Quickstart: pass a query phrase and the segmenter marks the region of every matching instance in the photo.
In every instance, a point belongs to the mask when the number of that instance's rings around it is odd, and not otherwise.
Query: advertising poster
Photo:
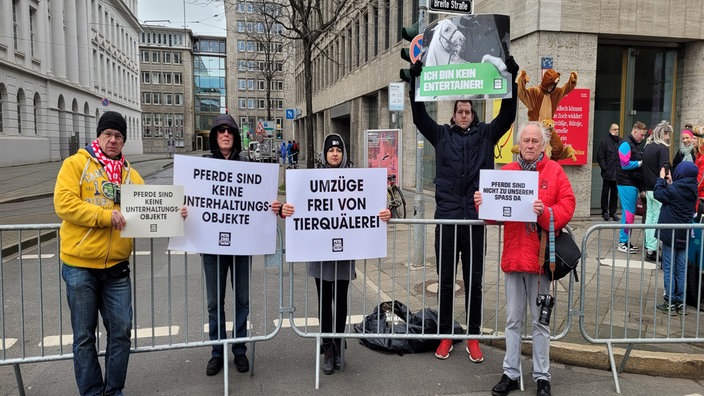
[[[402,141],[401,130],[397,129],[389,130],[365,130],[366,158],[366,167],[371,168],[386,168],[388,176],[396,175],[396,183],[400,185],[402,179],[401,171],[400,146]]]
[[[356,168],[345,168],[341,169],[328,168],[324,169],[286,170],[287,193],[286,201],[294,205],[295,211],[294,215],[286,218],[286,260],[290,262],[347,260],[385,257],[387,250],[387,225],[378,216],[380,210],[386,207],[386,171],[382,169]]]
[[[188,210],[188,216],[184,222],[184,236],[170,238],[168,250],[178,250],[201,253],[236,255],[248,255],[271,254],[275,253],[276,235],[276,214],[271,211],[270,203],[277,198],[278,180],[278,164],[269,164],[178,155],[174,159],[173,185],[182,185],[184,190],[184,203]]]
[[[480,169],[479,190],[482,194],[482,203],[479,207],[478,218],[483,220],[533,222],[537,221],[537,216],[533,211],[533,202],[538,198],[538,172],[505,170],[494,170]]]
[[[486,14],[482,15],[468,15],[449,17],[437,21],[429,25],[423,33],[423,70],[416,84],[416,101],[433,101],[467,99],[510,98],[512,94],[512,76],[507,70],[505,63],[509,52],[510,40],[510,19],[508,15]]]
[[[122,184],[121,189],[121,212],[126,220],[126,226],[121,232],[121,237],[170,237],[183,235],[183,221],[180,211],[184,201],[183,187],[168,185],[148,185]]]
[[[558,161],[561,165],[586,165],[589,134],[589,119],[590,93],[589,89],[583,88],[576,88],[562,99],[559,104],[553,117],[556,131],[565,145],[571,145],[575,152],[577,162],[570,159],[565,159]]]

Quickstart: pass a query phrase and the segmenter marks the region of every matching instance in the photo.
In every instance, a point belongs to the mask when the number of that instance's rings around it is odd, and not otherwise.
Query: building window
[[[265,99],[261,98],[263,99],[258,99],[258,105],[259,109],[266,109],[265,103]]]
[[[181,64],[182,62],[182,57],[181,53],[173,53],[173,63],[176,64]]]
[[[159,51],[152,51],[152,63],[160,63],[160,56],[161,52]]]
[[[244,33],[246,30],[246,24],[244,21],[238,20],[236,24],[237,30],[237,32],[242,33]]]
[[[22,90],[19,90],[17,94],[17,129],[19,134],[22,134],[22,126],[23,116],[22,112],[23,92]]]
[[[253,79],[248,79],[247,82],[247,89],[253,91],[255,90],[255,80]]]
[[[153,94],[153,102],[151,102],[155,105],[157,105],[161,104],[161,94],[157,92],[156,92],[154,93]]]
[[[14,0],[12,4],[12,13],[13,29],[13,33],[14,49],[17,50],[19,49],[19,36],[18,38],[19,33],[18,16],[18,9],[20,4],[20,0]]]
[[[167,105],[173,105],[173,95],[171,94],[165,93],[164,96],[164,104]]]
[[[242,91],[246,90],[247,87],[247,83],[246,79],[241,78],[239,79],[238,80],[238,88],[241,92]]]
[[[168,64],[172,63],[171,62],[171,52],[163,52],[163,63]]]
[[[150,84],[150,77],[151,73],[149,72],[142,72],[142,84]]]
[[[152,83],[153,84],[161,84],[160,78],[161,74],[160,72],[152,72],[152,77],[151,75]]]
[[[255,109],[256,107],[256,100],[254,98],[251,98],[247,99],[247,104],[249,109]]]
[[[162,74],[162,78],[163,84],[166,84],[171,85],[172,83],[172,74],[166,72]]]
[[[247,52],[255,52],[256,44],[254,41],[247,41]]]
[[[238,108],[241,109],[246,109],[246,107],[247,103],[246,98],[239,98],[238,101]]]
[[[30,27],[29,25],[30,31],[30,53],[33,58],[35,57],[35,49],[36,31],[35,31],[37,23],[37,9],[30,7],[30,21],[29,19]]]
[[[39,135],[39,113],[41,102],[38,94],[35,94],[34,99],[33,107],[34,127],[34,131],[35,135]]]
[[[182,73],[174,73],[174,84],[177,85],[182,85]]]
[[[151,93],[149,92],[143,92],[142,95],[142,103],[145,104],[151,104]]]
[[[265,80],[259,80],[257,81],[258,85],[258,90],[262,91],[265,90],[266,85]]]
[[[245,52],[246,48],[246,41],[244,40],[237,40],[237,46],[238,52]]]
[[[174,104],[178,106],[184,105],[183,104],[183,95],[181,94],[174,94]]]

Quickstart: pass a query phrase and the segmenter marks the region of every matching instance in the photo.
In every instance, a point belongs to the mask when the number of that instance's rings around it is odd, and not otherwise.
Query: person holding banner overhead
[[[97,127],[97,138],[64,161],[57,176],[54,193],[54,206],[57,214],[62,220],[60,231],[60,255],[62,263],[62,277],[66,284],[66,291],[73,333],[73,360],[76,381],[80,395],[95,395],[100,394],[121,395],[125,384],[131,344],[132,316],[132,300],[129,261],[133,248],[133,239],[120,237],[127,222],[120,211],[120,187],[126,184],[144,184],[142,177],[129,164],[122,153],[126,138],[127,123],[123,115],[109,110],[100,117]],[[102,318],[107,334],[104,377],[101,371],[96,344],[96,333],[99,313]]]
[[[337,261],[309,262],[308,267],[308,274],[315,279],[319,302],[319,319],[322,333],[344,332],[345,325],[347,320],[347,296],[350,281],[356,277],[354,260],[341,260]],[[332,133],[325,137],[323,150],[324,154],[323,168],[346,168],[350,165],[345,144],[340,135]],[[340,353],[343,346],[341,338],[324,338],[322,348],[324,353],[323,370],[324,374],[329,375],[340,369],[342,361]],[[280,215],[284,217],[292,216],[295,211],[294,205],[287,202],[281,206]],[[387,207],[379,211],[379,218],[383,221],[388,221],[391,217],[391,212]]]
[[[489,123],[480,122],[471,100],[456,100],[450,124],[439,125],[428,115],[424,102],[415,101],[415,86],[417,78],[411,79],[410,96],[414,123],[423,136],[435,147],[436,155],[435,196],[436,204],[435,219],[465,219],[476,220],[478,216],[472,200],[474,192],[478,190],[479,175],[480,169],[494,169],[494,147],[515,121],[517,105],[515,80],[520,67],[510,55],[506,61],[507,70],[512,74],[514,96],[502,100],[500,110],[496,118]],[[484,258],[485,234],[484,225],[437,225],[435,231],[435,250],[439,283],[439,330],[441,334],[452,334],[456,263],[461,256],[465,296],[465,311],[468,315],[468,334],[479,334],[482,314],[482,285]],[[466,350],[472,362],[479,363],[483,361],[483,356],[477,340],[468,340]],[[439,359],[447,359],[453,348],[451,339],[442,339],[434,355]],[[412,65],[411,72],[414,77],[419,76],[422,70],[422,62],[418,61]]]
[[[555,230],[562,230],[571,219],[575,211],[576,201],[570,182],[561,166],[546,156],[545,151],[550,135],[538,121],[530,121],[522,127],[518,133],[519,155],[518,161],[505,165],[502,169],[509,170],[538,171],[538,198],[533,203],[533,211],[537,217],[535,223],[508,221],[504,223],[504,243],[501,261],[501,268],[505,275],[506,309],[506,350],[503,362],[503,374],[500,380],[492,389],[492,396],[503,396],[519,388],[523,321],[527,305],[531,307],[533,378],[536,383],[538,396],[550,396],[550,373],[549,348],[550,344],[549,313],[547,319],[547,324],[541,314],[541,303],[547,299],[554,304],[554,296],[549,294],[550,279],[542,271],[545,255],[545,245],[541,243],[541,235],[547,243],[547,234],[541,230],[549,230],[551,220]],[[482,202],[482,193],[478,191],[473,194],[477,211]]]

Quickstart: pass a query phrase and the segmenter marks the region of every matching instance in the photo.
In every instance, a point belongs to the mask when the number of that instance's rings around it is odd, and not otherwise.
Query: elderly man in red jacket
[[[561,230],[571,219],[575,211],[576,201],[570,182],[561,166],[544,155],[545,145],[549,139],[547,131],[537,122],[532,121],[523,126],[517,135],[520,153],[518,161],[506,165],[502,169],[509,170],[538,171],[538,197],[533,204],[533,210],[537,217],[537,223],[506,222],[504,228],[504,244],[501,262],[501,267],[505,275],[506,307],[506,349],[501,380],[492,388],[492,395],[497,396],[507,395],[510,391],[518,389],[520,372],[521,334],[527,304],[531,309],[531,315],[533,350],[533,379],[537,382],[537,396],[550,396],[549,349],[550,333],[549,326],[539,322],[540,308],[536,303],[536,297],[548,294],[550,281],[542,271],[542,263],[540,259],[540,231],[550,229],[550,208],[552,212],[555,230]],[[482,196],[479,191],[473,195],[477,208],[482,202]]]

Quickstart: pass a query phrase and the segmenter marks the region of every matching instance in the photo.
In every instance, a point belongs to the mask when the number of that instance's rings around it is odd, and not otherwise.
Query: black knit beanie
[[[106,111],[100,118],[98,122],[97,129],[97,135],[99,137],[103,130],[108,129],[113,129],[121,132],[126,140],[127,136],[126,131],[127,127],[125,118],[119,113],[114,111]]]
[[[330,148],[335,147],[340,147],[344,152],[344,147],[341,139],[340,136],[336,135],[328,135],[325,140],[324,145],[323,156],[327,153]]]

